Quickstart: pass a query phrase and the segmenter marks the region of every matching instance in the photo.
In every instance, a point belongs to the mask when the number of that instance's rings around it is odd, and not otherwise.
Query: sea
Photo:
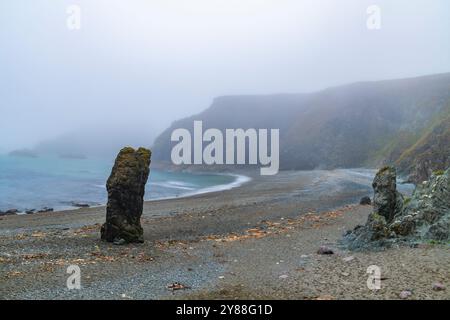
[[[40,210],[45,207],[53,208],[55,211],[75,209],[74,204],[87,204],[91,206],[104,205],[107,201],[106,181],[112,168],[115,159],[100,158],[67,158],[50,155],[46,156],[30,157],[6,155],[0,155],[0,211],[5,211],[11,209],[17,209],[21,212],[32,209]],[[181,197],[210,192],[230,189],[239,186],[250,179],[246,176],[230,174],[210,174],[156,170],[151,168],[149,177],[146,187],[145,200],[152,200]]]

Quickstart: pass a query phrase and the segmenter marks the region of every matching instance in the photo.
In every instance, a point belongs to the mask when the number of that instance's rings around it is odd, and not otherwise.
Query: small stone
[[[345,262],[349,262],[353,260],[354,260],[354,256],[351,256],[343,258],[344,263]]]
[[[317,254],[325,255],[329,255],[334,254],[334,252],[331,248],[324,246],[322,246],[318,249]]]
[[[441,283],[437,282],[433,284],[432,289],[435,291],[442,291],[446,289],[444,285]]]
[[[412,295],[412,292],[407,290],[405,290],[403,291],[399,294],[400,299],[401,298],[402,299],[406,299]]]
[[[86,208],[90,207],[90,205],[86,203],[75,202],[71,202],[71,204],[73,207],[82,208]]]
[[[280,279],[284,279],[288,278],[288,275],[283,275],[279,276]]]

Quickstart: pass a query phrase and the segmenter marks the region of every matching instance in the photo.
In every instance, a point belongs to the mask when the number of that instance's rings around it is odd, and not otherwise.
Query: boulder
[[[360,200],[360,205],[371,205],[371,198],[368,196],[364,196],[366,197],[362,197]]]
[[[137,151],[130,147],[126,147],[121,150],[117,156],[110,176],[107,181],[108,201],[106,211],[106,220],[101,229],[101,238],[106,241],[121,244],[136,242],[143,242],[143,230],[140,223],[140,219],[143,209],[143,201],[145,190],[145,186],[149,175],[151,158],[151,151],[140,147]]]
[[[13,215],[15,215],[19,213],[19,210],[15,209],[10,209],[4,212],[2,211],[0,211],[0,216]]]
[[[334,254],[334,252],[331,248],[324,246],[322,246],[318,249],[317,254],[325,255],[329,255]]]
[[[399,298],[404,299],[408,299],[412,294],[413,293],[409,290],[405,290],[401,292],[400,291]]]
[[[36,212],[40,213],[53,212],[54,210],[54,209],[49,207],[45,207],[41,209]]]
[[[374,211],[379,215],[384,217],[387,223],[391,222],[396,213],[401,211],[403,204],[403,197],[396,189],[396,171],[394,167],[387,166],[378,171],[373,181],[372,186],[374,190]]]

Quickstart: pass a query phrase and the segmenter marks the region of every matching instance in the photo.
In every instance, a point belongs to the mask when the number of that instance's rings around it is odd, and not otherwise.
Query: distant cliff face
[[[427,178],[433,170],[449,167],[449,133],[450,73],[417,78],[359,83],[327,89],[316,93],[306,94],[287,94],[260,96],[230,96],[217,98],[209,109],[197,115],[177,121],[157,138],[153,147],[155,160],[170,161],[170,154],[173,144],[170,140],[171,132],[177,128],[192,129],[193,120],[202,120],[204,128],[232,129],[237,128],[276,128],[280,129],[280,169],[344,168],[365,166],[374,167],[383,164],[397,164],[403,173],[412,173],[412,178],[416,181]]]
[[[428,180],[432,173],[444,170],[450,167],[450,103],[445,111],[438,115],[437,119],[426,128],[417,141],[412,146],[405,150],[397,160],[396,164],[401,171],[409,173],[411,180],[417,183],[423,181]]]

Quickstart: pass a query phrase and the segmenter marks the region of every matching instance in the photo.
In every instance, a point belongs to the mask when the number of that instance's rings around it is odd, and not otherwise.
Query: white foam
[[[195,191],[191,193],[184,194],[183,196],[190,196],[207,193],[220,191],[229,190],[240,186],[247,182],[251,181],[251,178],[247,176],[234,174],[228,174],[237,178],[232,182],[227,184],[218,185],[205,188]]]
[[[195,185],[188,183],[187,183],[180,181],[168,181],[164,182],[150,182],[149,184],[150,186],[153,185],[161,186],[167,188],[177,189],[186,190],[196,190]]]
[[[152,201],[172,199],[191,197],[192,196],[203,194],[214,192],[229,190],[240,186],[247,182],[251,181],[251,178],[247,176],[234,174],[223,174],[225,175],[232,176],[236,178],[233,182],[226,184],[217,185],[199,189],[191,192],[187,192],[177,196],[171,196],[151,199],[145,201]]]

